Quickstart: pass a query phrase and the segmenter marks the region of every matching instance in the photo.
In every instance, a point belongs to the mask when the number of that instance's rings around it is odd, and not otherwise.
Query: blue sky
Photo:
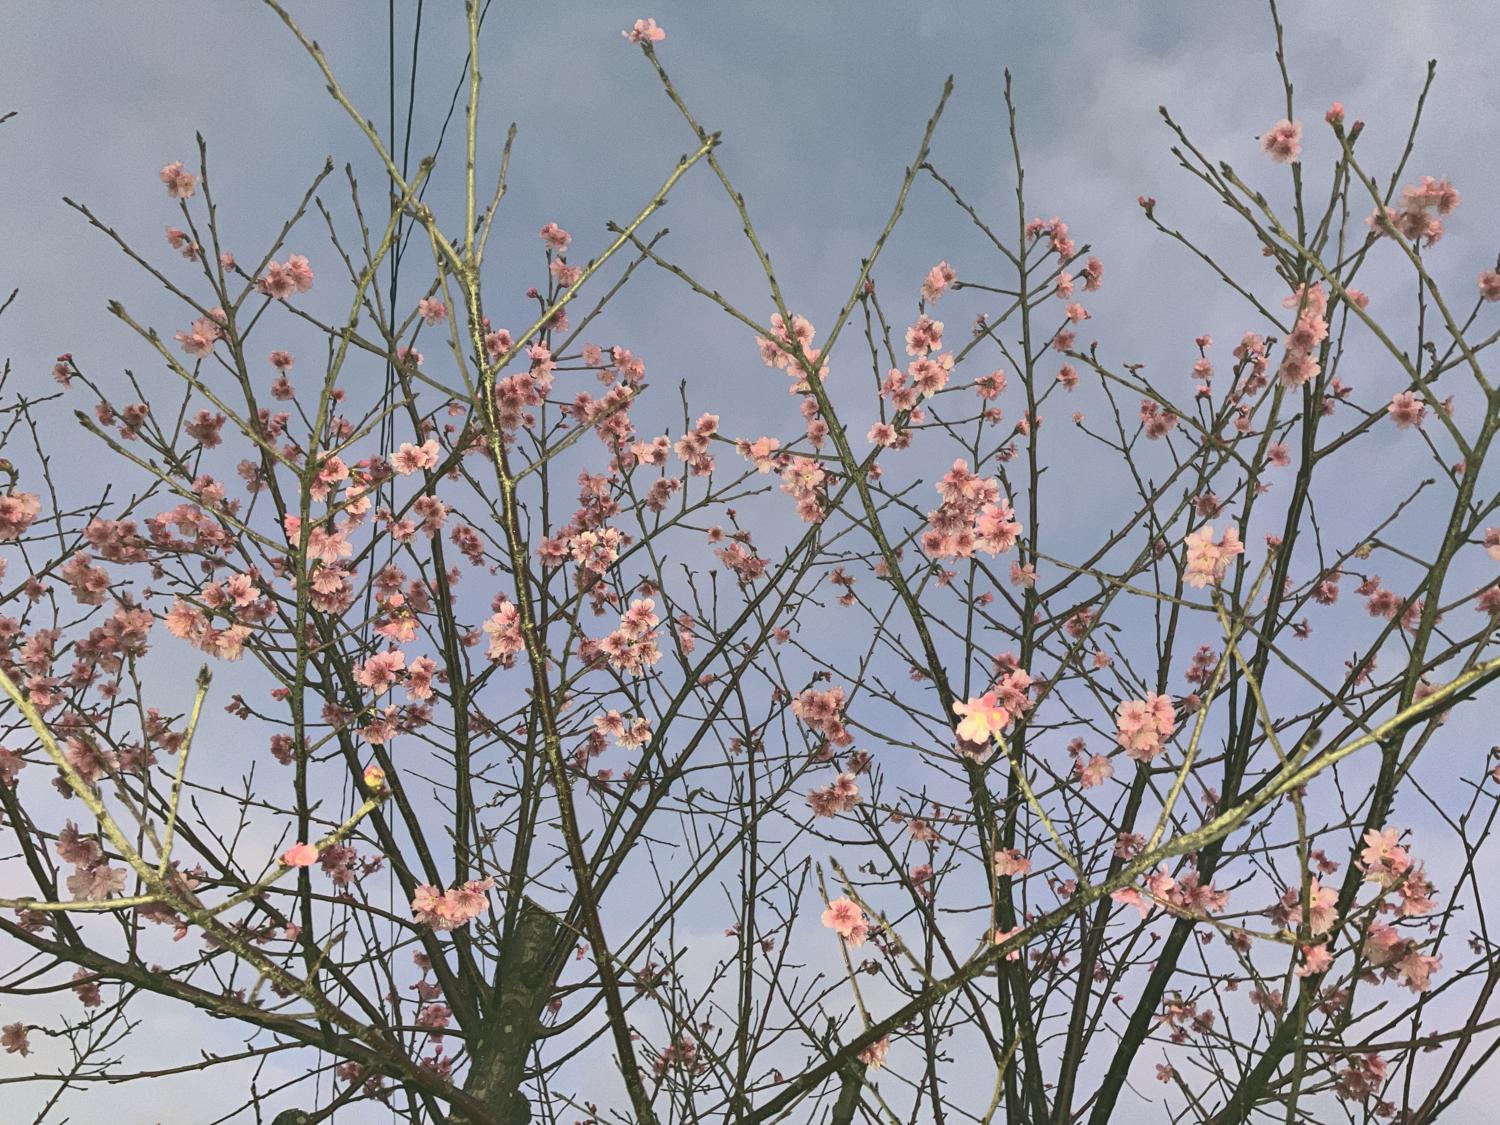
[[[1185,383],[1193,335],[1209,331],[1224,345],[1253,324],[1245,309],[1142,221],[1135,197],[1156,196],[1163,216],[1251,270],[1259,261],[1229,217],[1173,163],[1157,106],[1165,103],[1203,149],[1279,190],[1254,138],[1284,113],[1268,15],[1260,3],[1094,5],[841,3],[664,4],[651,11],[614,3],[505,6],[495,3],[482,40],[488,153],[493,162],[509,120],[520,126],[508,195],[491,251],[494,286],[517,297],[537,274],[535,230],[549,220],[567,226],[584,252],[605,243],[604,222],[631,217],[693,140],[644,61],[618,35],[639,15],[654,15],[669,32],[659,52],[701,122],[725,135],[720,158],[745,194],[793,306],[821,326],[833,317],[880,226],[946,75],[958,84],[931,159],[987,214],[1011,217],[1013,184],[1001,96],[1003,67],[1013,70],[1033,210],[1063,217],[1106,263],[1106,288],[1087,333]],[[12,357],[15,389],[50,392],[49,365],[64,350],[105,380],[134,364],[146,381],[165,378],[103,306],[117,296],[149,318],[172,307],[60,198],[84,200],[136,244],[165,258],[160,229],[170,220],[155,172],[170,159],[193,160],[195,131],[205,135],[230,244],[256,249],[269,239],[326,156],[352,165],[373,196],[384,183],[359,133],[327,96],[315,70],[269,9],[253,2],[209,5],[160,1],[150,4],[23,4],[8,9],[0,42],[0,112],[18,111],[0,131],[0,150],[12,172],[0,186],[0,292],[22,291],[0,324],[0,354]],[[1312,165],[1333,152],[1320,113],[1335,98],[1370,124],[1362,148],[1377,167],[1399,152],[1428,58],[1441,62],[1413,172],[1450,176],[1466,197],[1448,228],[1455,244],[1482,248],[1481,232],[1500,230],[1500,100],[1492,97],[1500,12],[1482,0],[1434,5],[1381,2],[1286,6],[1288,54]],[[643,324],[638,342],[658,387],[687,379],[696,404],[734,418],[734,433],[784,432],[792,409],[740,330],[664,276],[649,276],[621,297],[616,320]],[[699,168],[664,211],[669,254],[755,315],[771,311],[723,196]],[[385,5],[366,1],[293,4],[357,103],[384,129],[388,74]],[[965,276],[981,276],[992,264],[935,187],[922,183],[877,275],[908,282],[945,257]],[[457,3],[430,3],[423,15],[412,154],[428,152],[445,114],[466,46]],[[404,0],[398,11],[399,79],[404,90],[415,7]],[[121,1121],[183,1120],[131,1099],[120,1097]],[[197,1020],[164,1014],[151,1028],[164,1037],[197,1033]],[[428,198],[453,214],[457,181],[450,165]],[[90,484],[94,463],[58,457],[64,483]],[[1404,452],[1369,468],[1372,483],[1410,473]],[[1462,280],[1486,263],[1437,258],[1439,275]],[[1076,497],[1079,522],[1111,518],[1104,501]],[[59,408],[56,433],[71,439],[73,421]]]

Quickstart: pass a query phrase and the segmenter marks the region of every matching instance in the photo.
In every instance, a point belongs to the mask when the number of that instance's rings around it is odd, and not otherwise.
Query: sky
[[[1143,222],[1135,198],[1155,196],[1166,219],[1249,267],[1238,227],[1174,162],[1157,106],[1165,105],[1201,148],[1276,187],[1254,139],[1284,113],[1269,13],[1258,3],[1009,4],[977,3],[663,3],[652,12],[612,2],[509,6],[495,0],[481,42],[488,175],[509,121],[519,126],[509,188],[490,252],[495,285],[518,298],[537,272],[536,229],[551,220],[568,228],[585,254],[606,243],[605,221],[630,219],[694,140],[647,65],[619,36],[638,16],[653,15],[669,32],[658,52],[701,122],[725,136],[720,158],[745,195],[792,304],[819,325],[832,319],[880,227],[947,75],[957,84],[930,158],[986,214],[1014,216],[1002,73],[1012,70],[1030,198],[1037,215],[1059,215],[1106,262],[1108,294],[1088,328],[1130,358],[1185,379],[1199,332],[1230,341],[1249,325],[1245,308]],[[0,293],[21,292],[0,323],[0,356],[10,356],[13,388],[49,394],[52,359],[65,350],[102,379],[136,364],[147,386],[162,378],[133,336],[103,311],[112,297],[149,317],[171,306],[61,198],[84,201],[126,238],[160,256],[167,221],[157,169],[170,160],[194,160],[196,132],[206,137],[220,210],[234,246],[266,243],[328,155],[378,198],[384,182],[355,126],[328,97],[314,67],[269,9],[257,3],[79,3],[6,6],[0,64],[0,149],[10,173],[0,185]],[[1307,163],[1333,153],[1320,113],[1335,98],[1369,123],[1362,149],[1378,168],[1399,152],[1429,58],[1440,63],[1412,170],[1451,178],[1466,195],[1449,237],[1480,247],[1480,232],[1500,230],[1500,100],[1492,96],[1500,11],[1485,0],[1426,5],[1370,1],[1285,6],[1287,59],[1308,133]],[[654,383],[687,385],[746,434],[785,427],[788,399],[758,392],[767,375],[743,331],[657,275],[623,294],[616,320],[639,322]],[[771,312],[754,261],[734,234],[734,215],[703,167],[686,179],[662,214],[670,256],[756,316]],[[385,4],[331,0],[291,4],[353,99],[385,132],[389,74]],[[876,276],[910,279],[944,257],[965,277],[994,265],[933,184],[922,182]],[[413,157],[435,144],[466,49],[459,4],[428,3],[422,17],[412,138]],[[98,473],[63,409],[54,410],[62,480],[88,484]],[[416,8],[397,4],[398,84],[406,91]],[[119,1096],[120,1122],[179,1121],[128,1092]],[[460,205],[451,166],[427,196],[439,213]],[[1369,467],[1372,490],[1410,468],[1395,455]],[[1077,496],[1079,522],[1109,518],[1100,500]],[[1486,265],[1463,258],[1437,264],[1459,279]],[[187,1033],[189,1021],[162,1019],[155,1034]]]

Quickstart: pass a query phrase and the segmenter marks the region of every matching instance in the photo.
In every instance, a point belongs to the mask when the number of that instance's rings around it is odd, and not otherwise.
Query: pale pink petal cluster
[[[1292,330],[1285,339],[1285,353],[1277,372],[1278,379],[1284,386],[1293,387],[1304,385],[1317,377],[1321,370],[1317,355],[1320,346],[1328,336],[1327,309],[1327,295],[1320,283],[1308,286],[1298,286],[1283,302],[1284,307],[1297,310],[1297,317]]]
[[[436,440],[430,439],[418,445],[403,441],[396,453],[391,456],[391,466],[398,474],[407,475],[420,471],[435,469],[438,464],[441,450]]]
[[[314,280],[314,273],[307,258],[299,254],[290,254],[285,263],[268,262],[264,274],[256,281],[258,292],[278,300],[310,290]]]
[[[1011,848],[995,852],[992,861],[993,873],[998,877],[1009,877],[1024,876],[1032,870],[1032,861],[1018,850]]]
[[[1370,227],[1377,235],[1397,233],[1409,241],[1420,241],[1430,246],[1440,240],[1444,232],[1443,218],[1452,213],[1460,203],[1460,194],[1446,178],[1440,179],[1424,175],[1419,184],[1403,186],[1398,206],[1378,209],[1367,219]]]
[[[838,934],[849,948],[857,948],[865,942],[869,927],[868,920],[862,908],[856,903],[846,897],[841,897],[830,902],[821,917],[822,924]]]
[[[1381,970],[1386,980],[1397,980],[1413,992],[1422,993],[1430,990],[1432,976],[1441,966],[1441,955],[1422,955],[1418,943],[1411,939],[1404,939],[1394,927],[1376,921],[1369,926],[1361,951],[1371,965]]]
[[[488,893],[496,881],[492,878],[473,880],[447,890],[431,885],[423,884],[416,886],[410,907],[416,921],[439,931],[449,931],[464,925],[490,908]]]
[[[818,364],[821,350],[810,346],[816,330],[804,316],[793,315],[790,330],[779,312],[771,315],[772,337],[757,337],[756,341],[762,360],[767,366],[783,370],[796,381],[789,390],[794,394],[811,392],[796,353],[799,348],[820,379],[827,378],[827,364]]]
[[[482,630],[490,639],[486,658],[508,669],[513,665],[515,656],[525,648],[524,638],[520,627],[519,612],[514,603],[505,602],[483,623]]]
[[[1116,708],[1117,740],[1131,758],[1138,761],[1149,762],[1164,750],[1164,741],[1172,735],[1175,729],[1175,712],[1170,697],[1149,692],[1143,699],[1125,700]]]
[[[809,792],[807,800],[815,815],[821,817],[832,817],[851,810],[859,804],[860,794],[855,774],[848,771],[841,773],[833,783],[815,788]]]
[[[599,643],[600,649],[606,657],[610,666],[633,675],[640,675],[661,660],[662,655],[658,646],[658,620],[654,599],[638,599],[632,601],[622,617],[619,626]]]
[[[650,18],[636,20],[632,28],[621,32],[622,36],[626,37],[628,41],[634,44],[646,44],[659,42],[665,39],[666,35],[665,31],[659,27],[654,19]]]
[[[1010,723],[1032,706],[1029,694],[1032,681],[1026,672],[1017,669],[1009,672],[990,690],[965,702],[956,701],[953,705],[954,712],[960,719],[954,731],[962,742],[984,745],[999,736]]]
[[[187,330],[175,332],[175,338],[183,352],[196,358],[203,358],[211,353],[216,342],[222,338],[222,327],[211,318],[205,317],[195,319]]]
[[[1001,496],[999,482],[993,478],[983,479],[969,470],[967,461],[959,458],[936,486],[941,500],[940,508],[927,513],[928,530],[923,533],[921,542],[924,553],[936,559],[971,558],[977,549],[994,556],[1007,552],[1017,545],[1022,529],[1008,500]]]
[[[884,1066],[890,1047],[890,1037],[887,1035],[882,1037],[859,1052],[857,1058],[868,1067],[872,1069],[879,1069]]]
[[[1387,408],[1387,413],[1400,429],[1405,430],[1414,427],[1420,428],[1426,416],[1426,406],[1414,392],[1406,391],[1395,394]]]
[[[1221,538],[1216,541],[1213,526],[1205,524],[1186,538],[1187,562],[1184,580],[1188,586],[1200,589],[1222,581],[1233,558],[1244,553],[1244,547],[1234,526],[1228,527]]]
[[[1272,160],[1278,163],[1290,163],[1298,160],[1301,151],[1302,129],[1300,122],[1283,119],[1279,121],[1261,137],[1260,144],[1262,151],[1269,155]]]
[[[931,303],[937,301],[940,297],[956,280],[956,273],[947,261],[941,261],[930,270],[921,286],[921,296],[924,302]]]
[[[289,867],[310,867],[318,860],[320,852],[315,845],[299,842],[284,852],[281,858],[282,863]]]
[[[354,674],[356,681],[370,692],[371,696],[377,698],[389,692],[395,685],[405,667],[406,654],[398,649],[391,649],[374,656],[357,667]]]
[[[842,747],[852,744],[854,738],[847,730],[844,723],[845,691],[840,686],[823,691],[807,689],[794,698],[791,707],[793,714],[807,726],[820,733],[834,745]]]
[[[9,542],[17,540],[31,525],[41,512],[40,498],[32,493],[12,491],[0,496],[0,542]]]
[[[160,179],[166,186],[169,197],[181,200],[191,198],[195,192],[199,177],[186,170],[181,161],[170,163],[161,169]]]

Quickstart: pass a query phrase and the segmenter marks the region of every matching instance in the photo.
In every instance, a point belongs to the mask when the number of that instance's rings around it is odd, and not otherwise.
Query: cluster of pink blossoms
[[[960,719],[955,729],[960,751],[983,760],[993,753],[993,742],[1013,722],[1034,705],[1028,694],[1033,682],[1028,672],[1014,668],[1004,674],[991,690],[963,702],[954,702],[953,709]]]
[[[210,354],[218,340],[222,338],[222,329],[226,315],[221,308],[211,309],[208,316],[195,319],[187,330],[175,332],[174,337],[185,354],[201,359]]]
[[[513,667],[515,656],[525,648],[524,638],[520,628],[519,611],[513,603],[504,600],[483,624],[482,630],[490,639],[487,658],[505,668]]]
[[[1229,892],[1216,889],[1212,883],[1204,884],[1196,871],[1188,871],[1179,878],[1174,876],[1164,868],[1158,868],[1145,878],[1142,888],[1128,887],[1112,892],[1111,899],[1118,904],[1132,906],[1137,909],[1142,919],[1147,917],[1154,902],[1180,914],[1204,916],[1223,912],[1228,906]]]
[[[1420,952],[1419,943],[1412,939],[1405,939],[1391,926],[1381,923],[1373,923],[1367,932],[1362,952],[1372,965],[1381,970],[1386,980],[1398,980],[1413,992],[1422,993],[1431,990],[1432,975],[1441,968],[1442,955],[1428,955]]]
[[[659,661],[662,655],[659,649],[657,627],[659,623],[653,598],[633,600],[622,616],[618,628],[598,643],[612,667],[638,676]]]
[[[843,940],[848,948],[857,948],[865,942],[869,928],[869,923],[864,911],[858,904],[846,897],[841,897],[830,902],[821,917],[822,925],[835,931]]]
[[[314,273],[307,258],[299,254],[290,254],[285,263],[268,262],[265,272],[257,281],[257,290],[274,299],[283,299],[295,293],[305,292],[311,289],[314,279]]]
[[[440,459],[440,448],[437,442],[429,439],[419,446],[409,442],[403,442],[390,460],[391,466],[398,474],[405,476],[421,471],[428,471],[436,468]]]
[[[1307,286],[1299,286],[1283,300],[1283,306],[1297,311],[1297,320],[1285,340],[1285,354],[1276,374],[1283,386],[1296,387],[1313,381],[1322,369],[1316,357],[1319,347],[1328,336],[1327,309],[1327,295],[1320,283]]]
[[[957,280],[956,272],[947,261],[941,261],[931,269],[921,285],[920,292],[922,300],[927,303],[935,303],[947,289],[951,285]]]
[[[74,872],[66,878],[66,886],[75,901],[100,901],[124,892],[127,869],[112,867],[100,844],[93,836],[83,834],[72,821],[68,821],[58,835],[56,849],[59,858],[74,866]],[[97,765],[79,762],[84,755],[93,756],[95,752],[75,739],[70,739],[67,754],[71,764],[87,766],[81,772],[92,781],[99,773]],[[110,763],[116,769],[119,763]]]
[[[1400,429],[1420,428],[1426,416],[1426,406],[1413,392],[1408,391],[1395,394],[1387,408],[1387,413]]]
[[[1403,917],[1418,917],[1428,915],[1435,907],[1432,883],[1427,879],[1424,865],[1414,865],[1408,851],[1398,843],[1400,834],[1394,827],[1380,830],[1371,830],[1365,834],[1359,860],[1366,881],[1375,883],[1384,891],[1394,891],[1401,901],[1397,911]]]
[[[602,575],[618,559],[621,548],[631,540],[616,528],[602,527],[597,529],[584,530],[568,537],[565,542],[569,557],[580,569],[580,583],[589,575]]]
[[[884,1066],[890,1047],[890,1038],[887,1034],[859,1052],[857,1058],[868,1067],[872,1069],[879,1069]]]
[[[1213,527],[1205,524],[1186,538],[1187,555],[1184,581],[1189,586],[1200,589],[1221,582],[1225,576],[1229,565],[1234,557],[1243,554],[1244,547],[1234,526],[1227,527],[1222,538],[1215,542]]]
[[[652,733],[650,721],[642,717],[628,718],[618,711],[609,709],[605,714],[597,716],[593,719],[594,732],[602,740],[605,736],[612,737],[617,745],[627,749],[638,748],[650,740]]]
[[[320,851],[317,846],[303,842],[298,842],[284,852],[280,861],[288,867],[296,868],[309,867],[319,859]]]
[[[1055,217],[1050,220],[1034,219],[1027,223],[1024,234],[1029,240],[1045,236],[1050,240],[1052,248],[1062,260],[1066,261],[1074,257],[1076,250],[1076,243],[1071,237],[1066,223],[1059,218]]]
[[[1148,440],[1159,440],[1176,427],[1181,419],[1172,410],[1161,407],[1154,399],[1143,398],[1140,405],[1139,417]]]
[[[1276,163],[1289,163],[1297,161],[1301,153],[1302,129],[1301,123],[1284,119],[1279,121],[1260,138],[1261,149]]]
[[[662,41],[667,37],[665,31],[659,27],[653,18],[637,19],[632,28],[620,33],[632,44],[650,44]]]
[[[835,687],[824,691],[810,689],[804,690],[792,701],[791,710],[801,722],[824,736],[832,745],[841,747],[851,745],[854,737],[846,730],[843,717],[846,696],[843,688]]]
[[[860,794],[855,773],[849,771],[841,772],[833,783],[815,788],[809,792],[807,800],[815,816],[822,817],[832,817],[851,810],[859,804]]]
[[[0,542],[11,542],[16,540],[28,529],[41,512],[40,498],[35,494],[13,491],[0,496]]]
[[[955,365],[952,353],[941,351],[944,323],[923,315],[906,330],[905,337],[907,355],[914,357],[905,371],[894,367],[890,369],[880,388],[881,397],[896,411],[906,412],[908,424],[919,425],[926,419],[918,404],[943,390]],[[878,422],[869,431],[868,439],[873,444],[895,448],[906,448],[910,439],[908,431],[889,422]]]
[[[29,1037],[28,1028],[23,1022],[18,1021],[0,1027],[0,1045],[7,1054],[20,1054],[23,1058],[30,1053]]]
[[[1442,218],[1452,213],[1460,201],[1460,194],[1446,178],[1438,180],[1430,176],[1423,176],[1420,184],[1404,186],[1399,199],[1399,207],[1388,207],[1383,210],[1377,209],[1367,220],[1375,234],[1399,233],[1403,238],[1414,242],[1420,240],[1430,247],[1442,238],[1444,227]]]
[[[693,429],[677,441],[673,450],[694,476],[707,476],[713,472],[715,461],[709,450],[711,438],[717,433],[719,422],[718,415],[702,414]]]
[[[252,625],[260,624],[271,616],[272,608],[268,599],[262,599],[249,575],[235,575],[227,587],[211,582],[200,589],[198,599],[206,608],[228,617],[229,623],[222,627],[215,626],[208,615],[196,606],[178,597],[166,615],[165,622],[169,632],[204,652],[229,661],[236,661],[242,656],[245,642],[249,639]]]
[[[181,161],[175,161],[161,168],[160,179],[165,184],[170,198],[184,200],[192,197],[195,192],[199,177],[185,170]]]
[[[826,486],[828,475],[817,459],[801,455],[788,458],[782,467],[780,473],[782,491],[793,498],[799,518],[810,524],[821,523],[825,515],[822,505],[822,493]]]
[[[790,389],[793,394],[809,393],[810,389],[796,354],[798,348],[817,372],[819,379],[827,379],[827,363],[819,364],[821,349],[810,347],[816,329],[805,317],[794,314],[790,330],[786,325],[782,316],[777,312],[770,317],[774,338],[757,337],[756,342],[763,362],[768,366],[782,370],[796,380]]]
[[[1144,699],[1125,700],[1116,708],[1117,742],[1126,750],[1126,755],[1136,761],[1149,762],[1163,751],[1165,739],[1170,738],[1175,729],[1175,712],[1170,697],[1149,692]]]
[[[1001,499],[999,482],[994,479],[983,479],[970,471],[965,460],[959,459],[936,486],[941,500],[941,506],[927,515],[929,528],[922,536],[922,550],[932,558],[970,558],[977,549],[992,555],[1005,553],[1015,546],[1022,529],[1008,500]]]
[[[466,924],[489,908],[488,893],[495,883],[493,877],[480,880],[473,880],[445,891],[436,886],[423,884],[416,887],[411,902],[411,908],[416,921],[439,931],[452,930]]]
[[[1015,877],[1027,875],[1032,869],[1031,860],[1016,848],[997,850],[992,857],[992,869],[997,877]]]

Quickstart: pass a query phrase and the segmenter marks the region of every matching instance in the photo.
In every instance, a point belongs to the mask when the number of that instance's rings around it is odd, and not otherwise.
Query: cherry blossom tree
[[[1500,393],[1487,363],[1500,287],[1493,251],[1442,240],[1460,192],[1419,168],[1367,166],[1359,121],[1295,104],[1275,23],[1286,115],[1241,152],[1206,152],[1165,112],[1175,159],[1263,259],[1259,274],[1239,277],[1153,198],[1135,216],[1182,248],[1185,271],[1234,293],[1243,324],[1231,345],[1183,329],[1180,371],[1145,372],[1129,339],[1085,341],[1083,324],[1109,295],[1106,267],[1025,180],[1020,116],[1006,85],[1015,208],[987,216],[929,151],[953,86],[946,85],[838,309],[795,309],[710,130],[669,75],[669,31],[644,18],[622,32],[683,122],[686,151],[600,240],[546,222],[532,245],[536,284],[521,304],[494,286],[486,258],[512,155],[483,143],[479,5],[468,3],[462,214],[439,214],[424,198],[435,160],[404,166],[288,11],[267,0],[384,170],[389,201],[325,166],[269,241],[231,246],[204,144],[161,168],[167,248],[136,248],[86,204],[73,204],[179,311],[159,328],[123,300],[110,306],[160,376],[148,383],[59,355],[47,397],[7,388],[0,481],[3,866],[0,1048],[56,1111],[98,1115],[111,1086],[219,1068],[223,1103],[192,1110],[192,1120],[530,1122],[1010,1121],[1433,1121],[1458,1103],[1497,1048],[1500,952],[1486,924],[1500,765],[1480,733],[1496,711]],[[757,386],[691,379],[676,399],[647,378],[651,328],[613,315],[622,286],[660,283],[665,301],[699,302],[736,327]],[[719,197],[763,274],[759,304],[743,307],[675,260],[658,211],[684,189]],[[878,267],[917,186],[972,227],[923,277],[890,276]],[[59,484],[40,418],[67,405],[118,482],[81,497]],[[1361,489],[1363,467],[1397,442],[1431,458],[1401,496]],[[405,235],[431,250],[419,300],[393,304],[379,282]],[[733,413],[742,394],[786,396],[778,433],[744,432]],[[163,1011],[233,1033],[226,1046],[152,1037]],[[1085,489],[1119,513],[1107,527],[1069,515]],[[1371,301],[1358,285],[1395,274],[1405,298]]]

